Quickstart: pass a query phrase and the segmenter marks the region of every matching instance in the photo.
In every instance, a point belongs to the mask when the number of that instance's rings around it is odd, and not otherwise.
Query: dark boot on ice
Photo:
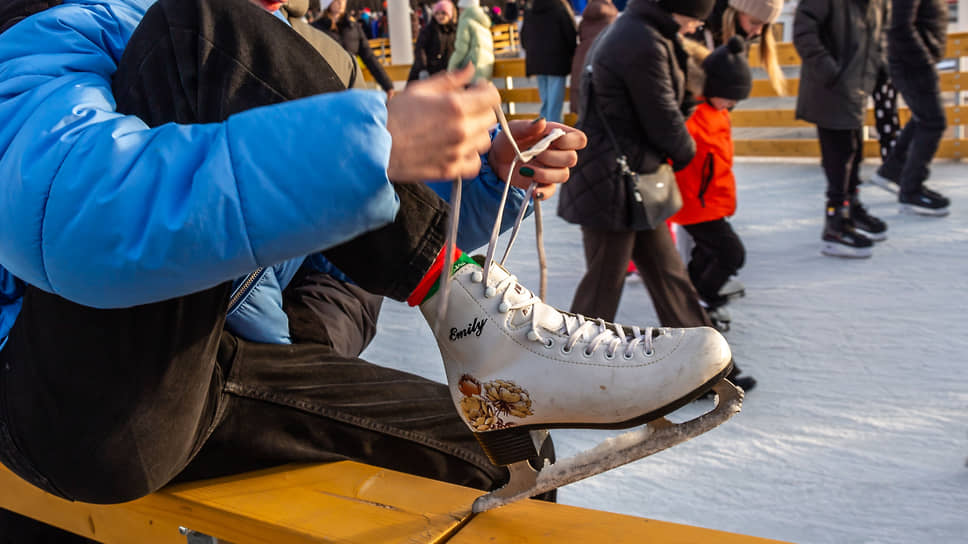
[[[823,246],[820,252],[825,255],[848,258],[868,258],[872,256],[872,250],[873,242],[855,229],[850,220],[850,208],[845,205],[833,205],[828,203],[826,210],[825,224],[822,236]]]
[[[867,237],[871,240],[875,242],[883,241],[887,239],[887,224],[880,219],[871,215],[863,204],[856,197],[851,200],[850,215],[850,219],[855,230]]]

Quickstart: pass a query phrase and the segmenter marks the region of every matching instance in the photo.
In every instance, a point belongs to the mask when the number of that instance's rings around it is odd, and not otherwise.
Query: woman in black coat
[[[414,56],[414,62],[408,77],[408,81],[420,79],[420,73],[425,70],[429,76],[446,69],[449,59],[454,50],[456,31],[456,9],[450,0],[441,0],[433,5],[433,19],[420,32],[415,45]]]
[[[322,17],[313,22],[313,26],[325,32],[344,47],[343,48],[354,57],[359,56],[376,81],[389,97],[394,94],[394,86],[392,81],[373,53],[368,43],[367,37],[358,21],[345,12],[346,0],[334,0],[326,7]]]
[[[615,161],[620,154],[627,155],[631,169],[640,173],[653,173],[670,161],[675,170],[687,166],[695,153],[695,144],[685,125],[692,99],[686,88],[687,55],[679,35],[694,31],[713,8],[714,0],[631,0],[625,12],[600,35],[589,52],[582,77],[582,98],[578,125],[588,136],[588,146],[582,151],[568,183],[561,188],[558,214],[567,221],[581,225],[587,270],[576,291],[570,311],[610,321],[614,320],[624,284],[626,268],[630,258],[641,273],[662,325],[672,327],[711,326],[665,225],[655,229],[637,223],[629,214],[630,198]],[[613,147],[603,125],[607,124],[615,135],[621,152]]]

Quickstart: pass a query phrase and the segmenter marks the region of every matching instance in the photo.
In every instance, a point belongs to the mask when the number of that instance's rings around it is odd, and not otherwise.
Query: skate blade
[[[873,253],[871,248],[853,248],[839,244],[833,243],[825,243],[821,249],[821,253],[827,256],[856,259],[865,258],[870,258]]]
[[[902,214],[915,215],[934,217],[942,217],[947,216],[950,212],[950,208],[943,208],[935,209],[925,208],[908,204],[900,204],[899,212]]]
[[[880,188],[892,194],[897,194],[899,190],[898,184],[876,174],[874,174],[869,178],[867,183]]]
[[[855,225],[855,230],[866,237],[875,242],[879,242],[886,241],[888,237],[886,232],[878,233],[874,233],[858,228]]]
[[[475,499],[471,511],[476,514],[582,480],[664,450],[709,431],[726,421],[741,410],[743,391],[724,379],[712,387],[717,397],[716,405],[712,410],[686,422],[675,424],[663,417],[652,421],[643,426],[605,440],[593,448],[535,470],[526,460],[508,465],[510,479],[508,485]]]

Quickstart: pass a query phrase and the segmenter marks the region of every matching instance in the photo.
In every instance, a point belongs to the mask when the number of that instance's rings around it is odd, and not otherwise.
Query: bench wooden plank
[[[448,544],[512,543],[519,544],[581,543],[636,544],[648,543],[675,544],[713,543],[720,544],[761,544],[774,543],[778,541],[678,524],[537,501],[527,501],[480,514],[474,518],[451,539]]]
[[[0,466],[0,506],[106,543],[185,544],[179,526],[235,543],[309,544],[325,542],[355,543],[436,543],[453,534],[453,543],[507,542],[549,544],[564,542],[645,542],[668,543],[704,542],[764,544],[771,541],[735,534],[537,501],[522,501],[471,518],[470,506],[480,491],[348,461],[318,465],[288,466],[197,483],[173,486],[139,500],[117,505],[93,505],[66,501],[37,490]]]

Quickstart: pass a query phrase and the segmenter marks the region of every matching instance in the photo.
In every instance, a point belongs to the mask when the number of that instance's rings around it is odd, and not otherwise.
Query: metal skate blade
[[[601,473],[664,450],[702,434],[718,426],[740,411],[743,391],[724,379],[712,387],[717,398],[715,407],[710,411],[682,423],[674,423],[664,418],[660,418],[640,427],[603,441],[593,448],[546,466],[537,472],[525,461],[508,466],[511,476],[509,483],[502,488],[477,498],[471,509],[475,514],[522,499],[534,496]]]

